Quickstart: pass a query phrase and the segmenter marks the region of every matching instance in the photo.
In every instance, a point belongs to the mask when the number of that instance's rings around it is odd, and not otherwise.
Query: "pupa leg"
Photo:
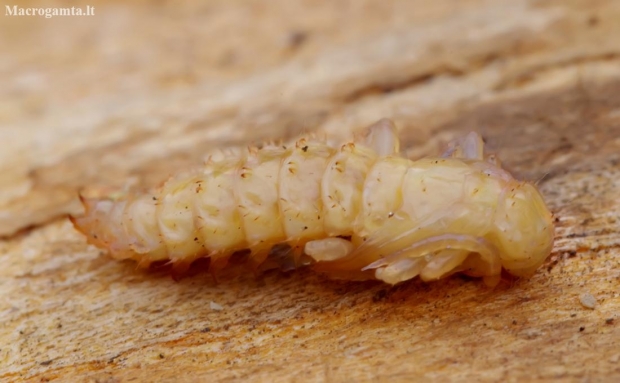
[[[353,251],[354,245],[346,239],[334,237],[335,238],[329,238],[311,241],[306,243],[304,251],[309,256],[318,262],[323,261],[333,261],[344,257]]]
[[[379,156],[385,156],[397,154],[400,152],[400,144],[397,130],[394,124],[391,120],[385,118],[378,121],[365,129],[364,133],[357,137],[355,141],[373,149]]]
[[[390,284],[394,284],[411,279],[419,275],[423,281],[437,280],[450,274],[468,257],[469,250],[447,249],[425,255],[417,250],[413,249],[391,257],[391,262],[388,255],[384,261],[385,267],[377,268],[374,274],[376,278]]]
[[[442,278],[461,270],[463,261],[467,258],[470,253],[468,250],[446,249],[435,254],[431,254],[424,256],[417,256],[412,252],[411,257],[403,258],[387,264],[386,266],[375,270],[375,278],[393,285],[413,278],[419,275],[423,281],[430,281]],[[490,287],[496,286],[499,282],[501,276],[499,267],[494,270],[489,270],[489,275],[483,275],[483,280],[486,285]]]
[[[421,257],[417,258],[405,258],[394,262],[385,267],[377,269],[375,272],[375,278],[392,285],[414,278],[423,270],[427,263],[425,257]]]
[[[447,157],[468,159],[483,160],[484,158],[484,143],[481,136],[475,132],[470,132],[468,134],[449,143],[446,151],[442,155],[442,157],[447,158]]]
[[[465,136],[450,142],[447,149],[441,156],[445,158],[458,158],[479,160],[483,160],[493,165],[498,168],[501,168],[501,162],[497,156],[493,153],[485,154],[484,142],[481,136],[475,132],[471,132]]]
[[[484,267],[481,276],[490,277],[501,274],[501,266],[498,255],[494,249],[483,239],[467,235],[445,234],[424,239],[378,260],[361,270],[375,270],[375,278],[393,284],[412,278],[420,274],[423,280],[437,279],[449,274],[465,261],[470,253],[476,253]]]
[[[460,265],[464,262],[470,252],[466,250],[452,249],[446,249],[432,255],[431,258],[425,266],[420,272],[420,278],[425,281],[437,280],[450,274]]]

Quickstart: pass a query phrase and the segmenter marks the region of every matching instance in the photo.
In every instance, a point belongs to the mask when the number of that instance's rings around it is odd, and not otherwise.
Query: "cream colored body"
[[[514,179],[493,160],[485,160],[480,137],[473,133],[454,144],[444,156],[413,161],[400,157],[395,128],[385,119],[369,128],[367,135],[337,149],[316,140],[302,139],[292,148],[269,146],[222,162],[210,163],[200,172],[172,178],[153,194],[130,196],[118,201],[86,201],[86,216],[73,219],[75,224],[94,244],[107,249],[117,258],[132,258],[144,265],[168,259],[175,264],[187,265],[198,257],[211,257],[214,267],[222,267],[234,252],[250,248],[255,264],[264,262],[274,244],[289,243],[292,248],[291,256],[298,260],[304,249],[316,269],[336,277],[353,279],[376,278],[392,284],[420,275],[424,280],[434,280],[458,271],[484,278],[490,284],[497,283],[502,268],[517,276],[530,275],[549,255],[553,241],[552,217],[534,186]]]

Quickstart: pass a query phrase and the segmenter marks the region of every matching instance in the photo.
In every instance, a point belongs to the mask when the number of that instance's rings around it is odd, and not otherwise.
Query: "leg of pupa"
[[[432,255],[431,258],[420,273],[420,278],[424,281],[438,280],[450,274],[466,259],[470,252],[466,250],[450,249],[446,249]]]
[[[323,261],[333,261],[344,257],[353,251],[354,245],[349,241],[342,238],[335,237],[333,238],[329,238],[318,240],[314,240],[306,243],[304,251],[309,256],[318,262]]]
[[[468,134],[449,143],[446,151],[441,156],[445,158],[451,157],[452,158],[458,158],[480,160],[484,160],[484,143],[481,136],[475,132],[470,132]]]
[[[355,141],[374,150],[379,156],[398,155],[400,151],[400,144],[397,130],[394,124],[391,120],[385,118],[378,121],[365,129],[363,133],[356,137]]]
[[[418,258],[407,258],[401,259],[389,264],[385,267],[377,269],[375,272],[375,278],[393,285],[416,277],[425,267],[427,263],[425,257],[420,257]]]
[[[375,278],[391,284],[395,284],[412,278],[420,274],[423,280],[437,279],[450,274],[465,261],[470,253],[475,253],[478,262],[476,266],[480,271],[480,276],[485,277],[485,283],[492,284],[496,275],[501,273],[501,265],[496,250],[482,238],[467,235],[451,234],[444,234],[423,239],[390,254],[366,266],[361,270],[375,270]]]
[[[380,280],[393,285],[413,278],[419,275],[422,280],[426,281],[437,280],[453,273],[458,270],[458,266],[467,258],[470,250],[451,249],[447,249],[425,255],[422,251],[414,250],[404,252],[392,257],[393,259],[389,261],[390,255],[383,260],[384,267],[377,268],[375,272],[375,277]]]
[[[458,158],[479,160],[483,160],[493,165],[498,168],[501,168],[501,162],[497,156],[492,153],[486,155],[484,147],[485,145],[481,136],[475,132],[470,132],[465,136],[450,142],[447,149],[441,156],[445,158]]]

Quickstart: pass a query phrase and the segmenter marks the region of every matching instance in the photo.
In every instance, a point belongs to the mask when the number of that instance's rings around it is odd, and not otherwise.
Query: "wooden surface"
[[[619,381],[620,373],[620,1],[614,0],[324,1],[213,1],[201,2],[91,1],[97,15],[87,18],[2,17],[0,25],[0,260],[0,381],[8,381],[300,381],[410,381],[423,378],[438,381]],[[515,175],[537,182],[557,219],[557,242],[551,257],[533,278],[488,289],[479,281],[458,278],[427,284],[415,280],[392,288],[378,283],[349,283],[327,280],[308,271],[231,276],[216,284],[204,273],[175,282],[162,272],[137,270],[134,264],[114,261],[87,244],[63,215],[80,211],[75,196],[79,187],[154,185],[176,170],[199,163],[217,149],[270,139],[292,139],[303,132],[322,131],[338,139],[382,117],[394,118],[402,134],[407,155],[416,157],[437,152],[443,143],[463,132],[477,129]],[[584,308],[579,299],[589,293],[598,301],[594,309]]]

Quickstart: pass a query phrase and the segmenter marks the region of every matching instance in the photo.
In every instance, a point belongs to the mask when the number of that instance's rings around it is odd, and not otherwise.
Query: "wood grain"
[[[5,381],[329,381],[614,381],[620,379],[620,47],[620,3],[614,0],[392,1],[319,1],[311,3],[212,0],[207,2],[92,1],[97,14],[90,18],[7,17],[0,26],[0,234],[0,380]],[[175,282],[163,270],[139,271],[133,263],[115,261],[87,244],[66,219],[66,213],[79,213],[77,190],[102,187],[153,186],[176,170],[196,165],[217,150],[273,139],[291,140],[305,132],[317,131],[339,140],[382,117],[393,118],[402,134],[406,153],[413,158],[437,152],[444,143],[461,133],[476,129],[514,174],[537,183],[557,217],[556,245],[548,261],[534,277],[488,290],[481,282],[458,277],[427,285],[416,280],[393,287],[380,284],[331,281],[305,270],[288,273],[271,272],[259,277],[233,270],[217,284],[204,272]],[[597,298],[594,310],[583,306],[579,300],[585,293]]]

